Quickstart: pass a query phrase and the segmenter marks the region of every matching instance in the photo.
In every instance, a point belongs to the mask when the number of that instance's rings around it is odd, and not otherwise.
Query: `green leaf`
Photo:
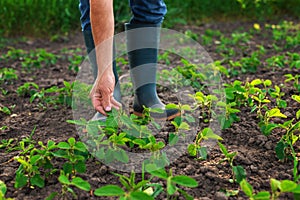
[[[85,144],[81,142],[77,142],[74,147],[75,149],[82,152],[86,152],[87,150]]]
[[[23,174],[24,173],[19,172],[17,173],[16,174],[15,182],[14,186],[15,188],[19,188],[23,187],[27,184],[28,178],[28,177]]]
[[[97,126],[93,124],[88,124],[87,126],[86,124],[86,129],[88,133],[89,134],[93,136],[97,136],[95,135],[99,134],[99,130]]]
[[[234,172],[237,183],[239,183],[244,179],[246,178],[246,173],[243,167],[241,166],[233,166],[233,172]]]
[[[81,118],[80,120],[66,120],[67,123],[76,124],[76,125],[83,126],[87,125],[87,121],[85,119]]]
[[[74,166],[74,167],[76,171],[76,172],[81,173],[85,173],[86,171],[86,165],[84,161],[78,161]]]
[[[225,88],[226,99],[227,98],[228,100],[232,100],[235,98],[234,91],[235,93],[235,89],[233,88]]]
[[[206,137],[210,139],[223,140],[220,136],[214,133],[213,133],[212,129],[208,128],[205,128],[203,131],[203,135],[207,136]]]
[[[153,146],[156,146],[156,150],[161,149],[165,146],[164,142],[160,141],[155,145]]]
[[[296,194],[300,194],[300,184],[297,185],[297,186],[292,192]]]
[[[6,184],[2,181],[0,179],[0,195],[2,192],[3,196],[5,196],[7,189],[7,188]],[[0,196],[1,198],[1,194]]]
[[[300,102],[300,95],[292,95],[292,99],[298,102],[299,104]]]
[[[175,176],[171,178],[171,181],[182,186],[189,187],[194,188],[192,187],[197,187],[198,185],[197,181],[194,179],[190,177],[182,175],[177,175],[179,176]]]
[[[170,146],[177,144],[177,143],[179,139],[179,138],[178,134],[170,133],[169,136],[168,141],[169,145],[172,145]]]
[[[124,151],[126,150],[120,149],[116,151],[115,150],[113,154],[116,159],[117,160],[124,163],[128,163],[129,159],[129,158],[126,152]]]
[[[168,104],[164,107],[167,109],[178,109],[178,105],[171,103],[169,104]]]
[[[181,193],[186,200],[194,200],[194,198],[185,191],[179,188],[178,187],[178,192]]]
[[[262,80],[258,79],[256,79],[252,81],[251,82],[250,84],[254,86],[257,85],[261,84],[262,82]]]
[[[253,189],[251,185],[244,179],[240,182],[240,186],[242,190],[248,197],[252,197],[253,195]]]
[[[76,142],[75,138],[71,137],[68,139],[68,142],[70,146],[74,146]]]
[[[260,127],[261,130],[263,134],[267,136],[270,135],[272,130],[278,127],[279,127],[279,125],[272,123],[266,125],[265,124]]]
[[[195,144],[189,144],[187,149],[189,154],[192,156],[196,156],[197,154],[197,145]]]
[[[278,100],[278,102],[277,103],[280,108],[286,108],[287,106],[287,102],[284,100]]]
[[[176,187],[172,184],[171,177],[168,177],[167,180],[167,192],[169,195],[173,195],[176,191]]]
[[[135,185],[135,189],[139,189],[144,188],[148,185],[145,184],[149,183],[149,180],[144,180],[139,182]],[[147,194],[152,195],[150,194],[146,192]],[[149,191],[148,189],[147,191]]]
[[[202,147],[198,149],[198,154],[200,158],[206,160],[207,158],[208,153],[207,152],[207,147]]]
[[[183,110],[190,111],[191,109],[192,108],[188,105],[182,105],[181,108]]]
[[[68,185],[71,183],[68,178],[68,177],[64,175],[60,175],[58,179],[60,183]]]
[[[118,187],[120,186],[112,185],[108,185],[101,187],[95,190],[94,193],[97,196],[121,196],[125,194],[125,193],[122,188]]]
[[[152,169],[156,169],[152,167],[155,167],[151,165],[146,165],[146,172],[147,170],[150,174],[159,178],[166,179],[168,178],[168,176],[167,172],[163,169],[157,169],[152,171]]]
[[[224,102],[220,101],[218,101],[216,105],[222,107],[226,107],[228,105]]]
[[[280,188],[281,192],[291,192],[295,189],[297,188],[297,184],[294,182],[290,180],[283,180],[282,182],[281,180],[281,185],[280,185],[281,187]]]
[[[63,149],[70,149],[71,148],[69,144],[66,142],[60,142],[57,146],[58,148]]]
[[[79,177],[75,177],[74,179],[73,177],[71,184],[75,186],[80,189],[84,190],[85,191],[90,191],[91,187],[89,183],[81,178]]]
[[[299,109],[296,113],[296,119],[300,119],[300,111]]]
[[[42,178],[39,174],[35,174],[31,179],[30,177],[30,183],[33,185],[35,185],[41,188],[43,188],[45,186],[45,182],[43,178],[42,180]]]
[[[274,108],[266,112],[268,113],[270,118],[273,117],[287,118],[287,116],[281,113],[281,112],[278,108]]]
[[[44,199],[46,200],[52,200],[60,193],[56,192],[52,192],[49,196]]]
[[[33,155],[35,156],[31,156],[30,159],[30,164],[35,165],[37,161],[41,158],[41,155]]]
[[[183,122],[179,125],[178,129],[183,130],[190,130],[190,128],[189,124],[185,123],[187,122]]]
[[[130,200],[154,200],[154,198],[143,192],[139,191],[134,191],[136,192],[131,192],[129,196],[130,196]]]
[[[138,145],[142,147],[146,145],[146,142],[142,139],[138,139],[140,138],[136,139],[135,139],[132,141],[133,143]]]
[[[104,160],[105,158],[105,163],[110,163],[115,159],[114,156],[114,151],[116,151],[111,148],[108,148],[105,153]]]
[[[71,88],[71,84],[69,82],[65,81],[63,82],[65,87],[67,88]]]
[[[51,140],[50,139],[47,143],[47,146],[48,150],[51,150],[57,147],[55,144],[55,142]]]
[[[280,188],[281,182],[275,179],[271,178],[270,181],[271,188],[273,193],[275,192]]]
[[[253,196],[254,200],[270,200],[270,196],[271,197],[269,192],[265,191],[262,191]]]
[[[272,85],[272,81],[268,79],[264,81],[264,86],[268,87]]]
[[[73,165],[69,162],[65,162],[63,165],[63,170],[65,174],[71,174],[73,170]]]
[[[283,160],[285,157],[285,150],[286,146],[284,142],[283,141],[279,141],[276,146],[275,149],[276,154],[278,158],[278,159]]]
[[[118,123],[116,119],[112,116],[109,116],[106,120],[106,126],[112,128],[117,128],[118,127]]]
[[[220,148],[220,149],[225,156],[227,157],[228,153],[227,149],[226,148],[222,143],[218,142],[218,144]]]
[[[55,157],[64,158],[68,159],[70,157],[66,154],[68,153],[64,150],[61,149],[52,153]]]
[[[101,147],[100,149],[96,151],[95,156],[97,158],[101,160],[105,158],[105,156],[104,147]]]

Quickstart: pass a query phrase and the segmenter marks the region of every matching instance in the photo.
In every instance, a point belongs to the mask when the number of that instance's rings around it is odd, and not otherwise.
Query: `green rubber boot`
[[[157,94],[156,87],[156,82],[157,60],[159,43],[160,33],[160,25],[140,24],[131,24],[127,23],[125,26],[127,42],[127,49],[130,67],[130,72],[135,92],[134,97],[134,102],[133,106],[134,114],[138,116],[143,116],[144,106],[148,108],[160,108],[163,112],[150,112],[150,116],[156,119],[171,120],[177,116],[182,115],[178,109],[165,109],[165,105],[161,102]]]

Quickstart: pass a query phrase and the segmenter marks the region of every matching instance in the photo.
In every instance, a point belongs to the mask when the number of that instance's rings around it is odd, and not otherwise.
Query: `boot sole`
[[[181,116],[182,113],[179,111],[177,113],[167,117],[163,118],[155,118],[153,119],[161,120],[165,120],[170,121],[176,117]],[[139,112],[133,111],[133,114],[139,117],[142,117],[143,119],[144,115],[144,114]]]

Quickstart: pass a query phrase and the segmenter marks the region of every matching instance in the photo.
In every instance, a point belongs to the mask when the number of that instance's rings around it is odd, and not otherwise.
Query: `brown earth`
[[[6,125],[8,129],[0,131],[0,140],[13,138],[17,141],[29,136],[36,125],[33,140],[46,142],[51,139],[56,142],[65,141],[70,137],[79,138],[75,126],[65,121],[72,118],[72,109],[61,106],[50,106],[44,109],[33,103],[29,103],[29,98],[21,98],[15,93],[16,89],[24,83],[30,81],[37,83],[40,87],[63,86],[63,81],[74,81],[77,74],[68,69],[68,62],[62,59],[55,65],[30,71],[22,70],[19,60],[11,60],[7,62],[2,60],[0,63],[0,67],[11,67],[17,70],[19,79],[9,84],[4,83],[1,87],[8,91],[7,95],[0,94],[0,104],[5,106],[16,105],[10,116],[0,112],[0,127]],[[255,114],[251,113],[249,108],[241,108],[240,116],[240,122],[235,123],[229,128],[222,131],[223,144],[231,151],[237,151],[238,155],[233,164],[243,166],[247,173],[247,179],[253,186],[255,191],[270,190],[269,182],[271,177],[280,180],[286,179],[293,180],[292,172],[293,166],[292,161],[281,162],[277,159],[274,149],[283,132],[278,131],[267,137],[260,132]],[[221,164],[217,163],[224,157],[216,145],[210,152],[207,160],[197,160],[186,153],[168,167],[173,169],[174,174],[183,174],[195,178],[200,185],[196,188],[187,190],[196,199],[215,199],[219,200],[226,199],[247,199],[241,191],[237,196],[226,197],[222,191],[229,190],[235,190],[239,188],[238,184],[228,182],[232,177],[231,168],[226,162]],[[61,184],[57,182],[58,172],[49,177],[44,188],[30,188],[26,187],[19,189],[14,189],[15,172],[19,165],[12,157],[19,155],[17,151],[8,152],[0,148],[0,180],[4,181],[8,188],[6,197],[11,197],[19,200],[32,199],[44,199],[52,192],[61,191]],[[22,41],[10,39],[0,51],[2,55],[12,47],[27,50],[43,48],[52,53],[58,53],[63,48],[72,49],[79,48],[84,49],[83,39],[81,33],[75,33],[67,38],[62,38],[61,41],[51,42],[39,39],[29,39]],[[111,174],[111,170],[94,159],[89,159],[87,163],[87,172],[80,175],[84,180],[88,180],[93,190],[107,184],[119,184],[118,178]],[[274,71],[264,68],[264,62],[255,74],[242,74],[232,78],[224,78],[224,82],[231,82],[236,79],[240,80],[260,78],[265,79],[270,79],[277,84],[284,83],[283,75],[288,73],[299,74],[299,71],[286,68],[278,68]],[[181,27],[177,30],[190,30],[201,35],[207,28],[218,29],[223,33],[230,34],[233,30],[240,29],[247,30],[252,27],[253,23],[248,22],[209,24],[198,27]],[[269,34],[256,34],[251,40],[248,51],[254,50],[257,44],[263,45],[267,50],[266,58],[279,53],[271,49],[272,39],[265,36]],[[294,91],[289,86],[284,88],[285,96],[288,102],[288,107],[283,111],[290,119],[295,115],[297,105],[288,98]],[[87,192],[73,188],[78,195],[78,199],[109,199],[96,197]],[[206,47],[212,58],[216,60],[221,58],[212,44]],[[292,199],[292,194],[284,194],[279,199]],[[299,46],[285,51],[300,52]],[[57,159],[55,166],[62,166],[63,162]],[[161,98],[168,96],[170,92],[164,95],[161,90]],[[165,199],[163,193],[159,199]],[[83,49],[81,55],[86,54]]]

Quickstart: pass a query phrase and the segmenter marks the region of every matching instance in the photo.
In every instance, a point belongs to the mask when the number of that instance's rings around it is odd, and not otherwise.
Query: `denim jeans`
[[[129,23],[134,24],[161,24],[167,11],[167,8],[163,0],[129,0],[129,4],[133,15]],[[89,0],[79,0],[79,7],[81,14],[81,18],[80,16],[82,30],[91,30],[90,17],[90,7]]]

